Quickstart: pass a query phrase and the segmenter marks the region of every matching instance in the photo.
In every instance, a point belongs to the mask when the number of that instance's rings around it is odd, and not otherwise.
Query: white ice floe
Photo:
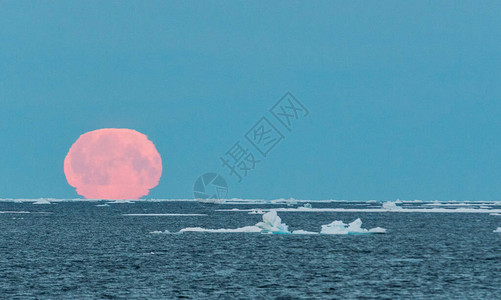
[[[291,234],[286,224],[282,222],[281,218],[277,214],[275,210],[271,210],[271,211],[263,215],[263,221],[253,226],[248,226],[232,229],[220,228],[222,229],[210,229],[199,227],[190,227],[181,229],[178,233],[189,232],[225,233],[251,233],[274,234]],[[369,230],[361,228],[362,223],[361,219],[357,219],[350,224],[346,224],[341,221],[335,221],[329,224],[321,226],[321,233],[302,230],[296,230],[291,233],[295,235],[307,235],[330,234],[371,234],[386,233],[386,229],[379,227],[373,228]],[[155,231],[149,233],[153,234],[171,233],[167,230],[165,231]]]
[[[498,227],[497,229],[492,232],[498,233],[501,233],[501,227]]]
[[[288,207],[289,206],[297,205],[298,201],[297,200],[293,198],[288,198],[290,199],[286,200],[285,201]],[[276,203],[280,203],[280,200],[276,201],[277,200],[273,201]]]
[[[123,214],[123,216],[151,216],[155,217],[160,216],[209,216],[206,214],[190,214],[172,213],[166,213],[162,214],[158,213],[153,213],[151,214]]]
[[[106,203],[104,204],[99,204],[95,206],[97,207],[107,207],[110,205]]]
[[[34,202],[33,203],[33,204],[38,205],[42,205],[51,204],[51,202],[49,200],[42,198]]]
[[[501,216],[501,213],[492,213],[489,215],[496,216]]]
[[[262,229],[256,226],[247,226],[243,227],[234,229],[209,229],[198,227],[191,227],[185,228],[180,230],[179,233],[188,232],[198,232],[219,233],[255,233],[260,232],[263,230]]]
[[[168,234],[172,233],[168,230],[164,230],[166,231],[153,231],[149,233],[151,234]]]
[[[292,234],[299,235],[315,235],[319,234],[318,232],[314,232],[302,230],[296,230],[292,232]]]
[[[256,224],[255,226],[261,228],[261,232],[264,233],[285,234],[289,234],[288,227],[286,224],[281,222],[281,218],[278,216],[276,211],[274,210],[273,210],[263,215],[263,221]]]
[[[0,214],[30,214],[30,212],[26,211],[0,211]]]
[[[398,200],[394,202],[390,201],[385,202],[382,204],[382,208],[389,211],[395,211],[402,210],[403,208],[399,206],[396,205],[396,203],[401,203],[401,200],[400,202],[396,202],[400,200]]]
[[[316,208],[306,209],[303,207],[291,208],[285,207],[273,209],[278,212],[296,212],[319,213],[346,212],[357,212],[380,213],[392,212],[393,213],[478,213],[501,214],[501,209],[491,209],[469,208],[459,207],[461,208],[404,208],[397,206],[397,209],[375,208]],[[234,209],[219,209],[215,211],[224,212],[247,212],[260,209],[263,211],[271,211],[272,209],[262,208],[240,209],[232,208]]]
[[[359,218],[354,221],[348,224],[341,221],[335,221],[329,224],[321,226],[321,234],[360,234],[381,233],[386,233],[386,229],[378,227],[369,230],[361,228],[362,222],[360,218]]]
[[[262,222],[258,222],[255,226],[248,226],[232,229],[208,229],[200,227],[191,227],[185,228],[180,230],[179,233],[188,232],[197,232],[220,233],[258,233],[281,234],[291,234],[288,230],[288,226],[281,222],[281,218],[277,215],[276,211],[270,211],[262,216],[263,220]]]
[[[384,228],[378,227],[373,228],[369,229],[369,233],[378,233],[382,234],[386,233],[386,229]]]
[[[206,198],[208,199],[196,199],[196,201],[203,203],[221,204],[224,204],[226,201],[226,199]]]
[[[134,202],[135,201],[127,200],[115,200],[111,202],[108,202],[108,204],[133,204]]]

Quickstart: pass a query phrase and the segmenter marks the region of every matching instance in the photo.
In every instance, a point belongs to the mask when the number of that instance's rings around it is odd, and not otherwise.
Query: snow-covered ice
[[[181,229],[178,233],[189,232],[198,232],[221,233],[258,233],[281,234],[291,234],[288,230],[288,226],[286,224],[282,223],[281,218],[277,215],[276,211],[272,210],[262,216],[263,221],[258,223],[253,226],[248,226],[232,229],[208,229],[200,227],[190,227]]]
[[[398,200],[394,202],[390,201],[384,202],[382,205],[383,209],[390,211],[395,211],[404,209],[401,207],[396,205],[396,203],[401,203],[401,200],[400,202],[396,202],[400,200]]]
[[[369,229],[369,233],[378,233],[382,234],[386,233],[386,229],[384,228],[378,227],[373,228]]]
[[[32,203],[34,204],[37,205],[42,205],[51,204],[51,202],[46,199],[42,198],[36,201]]]
[[[252,233],[261,232],[260,228],[256,226],[247,226],[243,227],[234,229],[208,229],[200,227],[192,227],[184,228],[179,231],[179,233],[188,232],[199,232],[220,233]]]
[[[501,227],[498,227],[497,229],[492,232],[498,233],[501,233]]]
[[[278,216],[276,211],[274,210],[273,210],[263,215],[263,221],[256,224],[255,226],[259,227],[262,231],[260,232],[264,233],[285,234],[289,234],[288,227],[286,224],[281,222],[281,218]]]
[[[361,228],[362,222],[360,218],[359,218],[354,221],[348,224],[341,221],[335,221],[329,224],[321,226],[321,234],[358,234],[379,233],[386,233],[386,229],[379,227],[373,228],[369,230]]]
[[[172,233],[168,230],[164,230],[166,231],[153,231],[149,233],[151,234],[168,234]]]
[[[231,229],[224,228],[216,229],[210,229],[199,227],[189,227],[181,229],[178,233],[189,232],[225,233],[251,233],[274,234],[291,234],[288,227],[277,214],[276,210],[271,210],[262,216],[262,221],[252,226],[247,226]],[[294,230],[292,234],[299,235],[335,234],[369,234],[386,233],[386,229],[379,227],[373,228],[369,230],[362,228],[362,222],[359,218],[348,224],[341,221],[335,221],[329,224],[321,226],[321,233],[302,230]],[[151,234],[170,233],[167,229],[166,231],[156,231],[150,232]]]
[[[314,232],[302,230],[296,230],[292,232],[292,234],[299,235],[315,235],[319,234],[318,232]]]

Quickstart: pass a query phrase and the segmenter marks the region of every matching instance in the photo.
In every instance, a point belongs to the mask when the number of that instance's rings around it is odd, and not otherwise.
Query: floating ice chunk
[[[381,234],[382,234],[386,233],[386,229],[385,228],[377,227],[375,228],[373,228],[369,230],[370,233]]]
[[[226,201],[226,199],[222,199],[210,198],[204,199],[200,198],[195,200],[202,203],[222,204],[224,204]]]
[[[321,226],[321,234],[360,234],[381,233],[386,233],[386,229],[378,227],[369,230],[361,228],[362,222],[360,218],[359,218],[354,221],[348,224],[341,221],[335,221],[329,224]]]
[[[189,232],[227,233],[252,233],[275,234],[291,234],[286,224],[282,222],[281,218],[277,214],[276,210],[272,210],[262,216],[263,221],[253,226],[248,226],[232,229],[208,229],[200,227],[190,227],[181,229],[178,233]],[[362,224],[361,218],[347,224],[341,221],[335,221],[326,225],[322,225],[320,234],[376,234],[386,233],[386,229],[379,227],[373,228],[369,230],[361,228]],[[292,232],[292,234],[301,235],[315,235],[320,233],[317,232],[313,232],[302,230],[296,230]],[[171,233],[166,230],[165,232],[157,231],[151,232],[152,234],[167,233]]]
[[[110,204],[133,204],[134,202],[130,200],[124,199],[126,200],[117,199],[119,200],[115,200],[111,202],[108,203]]]
[[[302,206],[307,209],[311,209],[312,207],[313,206],[309,203],[306,203]]]
[[[313,232],[302,230],[296,230],[292,232],[292,234],[299,235],[316,235],[320,233],[316,232]]]
[[[42,205],[51,204],[51,202],[46,199],[42,198],[36,201],[32,203],[34,204],[37,205]]]
[[[402,210],[402,207],[400,207],[395,204],[398,202],[387,201],[382,204],[383,209],[385,209],[389,211],[393,211]]]
[[[287,206],[290,206],[297,205],[298,201],[297,200],[293,198],[288,198],[290,199],[286,200]]]
[[[250,233],[261,232],[261,228],[254,226],[247,226],[243,227],[234,229],[207,229],[199,227],[191,227],[185,228],[180,230],[179,233],[188,232],[199,232],[220,233]]]
[[[168,230],[164,230],[166,231],[153,231],[149,233],[151,234],[168,234],[172,233]]]
[[[501,213],[492,213],[489,215],[496,216],[501,216]]]
[[[347,230],[346,228],[347,226],[348,225],[341,221],[334,221],[331,223],[326,225],[322,225],[321,228],[321,234],[347,234]]]
[[[198,232],[221,233],[240,233],[244,232],[255,233],[259,232],[261,233],[284,234],[291,234],[288,230],[288,226],[282,223],[280,218],[277,214],[275,210],[273,210],[263,215],[263,221],[258,223],[253,226],[247,226],[239,228],[233,229],[208,229],[200,227],[191,227],[185,228],[180,230],[179,233],[188,232]]]
[[[263,215],[263,221],[256,224],[255,226],[261,228],[261,232],[264,233],[287,234],[289,234],[288,227],[286,224],[281,222],[281,218],[277,215],[276,210],[271,210],[271,211]]]
[[[349,224],[347,230],[348,230],[348,234],[366,233],[369,231],[366,229],[361,228],[362,222],[360,218],[357,218],[356,220],[350,223]]]
[[[501,227],[498,227],[497,229],[492,232],[496,233],[501,233]]]
[[[99,204],[95,206],[97,207],[107,207],[110,205],[106,203],[104,204]]]

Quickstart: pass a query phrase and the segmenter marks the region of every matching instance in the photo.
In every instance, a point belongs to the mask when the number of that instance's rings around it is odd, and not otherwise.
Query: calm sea
[[[381,203],[355,202],[312,203],[313,208],[348,208],[358,211],[313,212],[305,211],[277,212],[290,229],[320,232],[320,226],[338,220],[349,222],[361,217],[363,228],[383,227],[387,229],[387,234],[349,235],[303,235],[285,234],[185,232],[181,234],[152,233],[167,230],[172,233],[188,227],[221,228],[227,229],[253,225],[262,220],[262,215],[248,213],[245,209],[293,208],[304,205],[266,204],[206,204],[195,202],[170,201],[111,204],[104,206],[105,202],[62,202],[46,205],[27,203],[0,202],[0,298],[5,299],[297,299],[501,299],[501,233],[492,232],[501,225],[501,216],[487,213],[387,212],[367,212],[374,207],[381,207]],[[403,205],[408,208],[431,208],[421,203]],[[189,214],[203,214],[193,216],[177,215],[147,216],[166,213]],[[501,205],[493,203],[482,209],[501,209]],[[222,209],[237,209],[233,211],[217,211]],[[470,204],[467,208],[481,208]]]

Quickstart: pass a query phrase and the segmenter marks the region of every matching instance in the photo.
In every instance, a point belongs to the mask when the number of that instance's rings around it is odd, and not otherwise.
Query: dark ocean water
[[[389,232],[379,235],[270,235],[255,233],[217,233],[149,234],[157,230],[176,232],[185,227],[234,228],[255,224],[262,219],[262,215],[250,215],[246,212],[219,212],[215,209],[280,207],[253,204],[245,205],[215,205],[192,202],[163,202],[124,204],[111,204],[106,207],[97,207],[98,203],[70,202],[47,205],[0,202],[0,211],[29,211],[29,214],[0,213],[0,299],[177,299],[316,299],[501,299],[501,234],[492,231],[501,225],[501,216],[476,213],[389,213],[345,212],[313,213],[279,212],[279,217],[293,230],[319,231],[321,225],[337,220],[348,222],[361,217],[364,228],[385,227]],[[131,213],[205,213],[209,216],[126,216]],[[371,204],[357,203],[323,203],[313,207],[364,207]]]

